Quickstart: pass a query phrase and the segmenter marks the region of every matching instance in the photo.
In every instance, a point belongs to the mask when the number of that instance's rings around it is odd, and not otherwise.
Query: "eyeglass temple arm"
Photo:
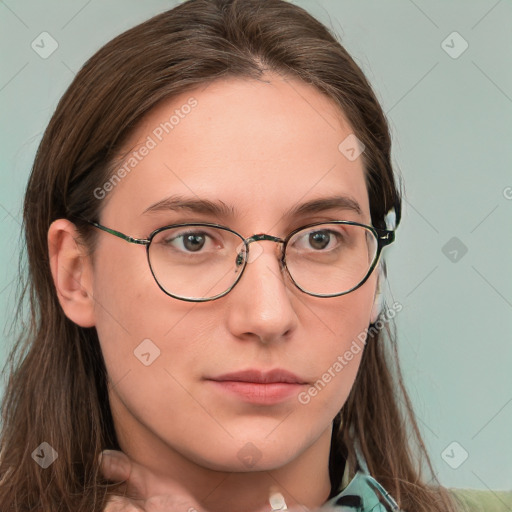
[[[129,236],[124,234],[120,232],[106,227],[98,223],[91,221],[87,220],[87,222],[96,227],[106,232],[116,236],[131,243],[139,244],[143,245],[147,245],[151,242],[147,239],[140,239]]]

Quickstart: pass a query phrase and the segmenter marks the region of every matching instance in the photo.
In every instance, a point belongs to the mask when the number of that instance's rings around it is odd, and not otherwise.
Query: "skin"
[[[76,324],[97,329],[111,384],[109,397],[120,447],[136,467],[136,483],[131,488],[141,500],[157,495],[184,495],[201,510],[231,512],[242,510],[249,512],[269,511],[269,488],[276,485],[290,506],[318,507],[326,501],[330,491],[328,467],[332,421],[345,402],[356,377],[362,350],[307,404],[301,404],[296,396],[275,405],[251,405],[218,390],[204,378],[248,368],[285,368],[313,385],[369,324],[376,287],[376,271],[362,287],[342,297],[316,298],[299,291],[280,270],[278,243],[263,241],[240,281],[228,295],[208,303],[190,303],[167,296],[157,287],[147,263],[145,249],[100,231],[94,264],[75,240],[78,235],[72,223],[62,218],[52,223],[48,235],[52,274],[64,313]],[[233,228],[245,237],[261,232],[284,238],[294,228],[316,221],[353,220],[371,224],[362,157],[350,162],[337,147],[353,131],[333,102],[307,83],[267,74],[264,81],[224,79],[162,102],[145,117],[127,143],[126,150],[138,149],[156,127],[193,96],[199,104],[106,195],[99,220],[103,225],[138,238],[145,238],[156,228],[176,222],[215,222]],[[176,192],[197,199],[221,200],[238,212],[232,219],[181,211],[142,215],[146,207]],[[299,203],[336,194],[349,196],[360,204],[361,212],[338,209],[288,219],[285,212]],[[160,356],[148,367],[134,356],[135,348],[147,337],[160,349]],[[260,460],[250,468],[237,456],[251,442]],[[181,504],[176,510],[188,510]]]

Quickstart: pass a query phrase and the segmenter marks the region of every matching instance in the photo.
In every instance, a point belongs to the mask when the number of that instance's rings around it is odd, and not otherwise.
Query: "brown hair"
[[[2,410],[3,424],[0,443],[0,510],[99,511],[112,491],[98,472],[97,455],[105,448],[118,449],[108,398],[108,378],[95,328],[82,328],[68,319],[60,308],[49,265],[47,235],[50,224],[58,218],[99,220],[101,203],[93,192],[110,178],[127,139],[142,117],[162,100],[223,77],[261,78],[266,69],[307,82],[335,101],[366,148],[363,153],[372,222],[375,227],[386,227],[384,216],[393,207],[399,223],[401,199],[390,160],[390,136],[386,118],[364,74],[328,29],[304,10],[283,0],[190,0],[123,33],[101,48],[81,69],[59,103],[40,143],[27,187],[24,205],[24,224],[29,272],[21,283],[18,311],[20,317],[24,298],[28,295],[30,307],[29,323],[23,327],[8,361],[10,375]],[[344,459],[355,467],[354,442],[357,438],[372,475],[395,497],[402,509],[418,512],[455,511],[449,495],[441,486],[427,484],[420,473],[422,465],[434,474],[401,378],[394,332],[370,331],[358,374],[348,400],[334,421],[330,466],[333,496],[339,486]],[[58,452],[58,459],[44,472],[31,458],[32,451],[45,440]],[[95,229],[76,220],[83,243],[94,253]]]

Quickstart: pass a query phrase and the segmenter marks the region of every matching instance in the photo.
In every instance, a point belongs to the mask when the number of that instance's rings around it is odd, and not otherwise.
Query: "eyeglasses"
[[[284,239],[265,234],[256,234],[247,238],[227,227],[212,223],[188,223],[168,225],[154,230],[147,239],[135,238],[86,219],[89,224],[131,243],[145,245],[149,267],[157,284],[167,295],[184,301],[201,302],[215,300],[229,293],[239,281],[250,259],[249,250],[251,242],[270,241],[282,244],[280,264],[296,287],[304,293],[317,297],[335,297],[354,291],[365,283],[376,266],[382,249],[394,241],[395,231],[379,229],[356,222],[342,220],[312,223],[294,230]]]

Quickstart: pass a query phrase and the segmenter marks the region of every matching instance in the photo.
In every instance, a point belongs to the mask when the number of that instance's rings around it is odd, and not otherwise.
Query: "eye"
[[[327,231],[316,231],[308,235],[308,242],[313,248],[321,250],[326,248],[329,244],[331,240],[331,233]]]
[[[160,233],[164,236],[157,242],[162,244],[170,249],[191,253],[204,253],[217,248],[221,246],[220,242],[211,234],[203,230],[190,230],[181,232],[177,230],[170,230]]]
[[[328,250],[332,250],[341,245],[343,241],[343,235],[341,230],[330,229],[315,229],[309,229],[296,234],[297,239],[293,241],[293,247],[302,252],[304,250],[309,251],[312,249],[320,252]]]
[[[190,234],[180,235],[181,242],[184,248],[188,251],[195,252],[199,251],[203,248],[205,244],[208,236],[203,233],[188,233]]]

